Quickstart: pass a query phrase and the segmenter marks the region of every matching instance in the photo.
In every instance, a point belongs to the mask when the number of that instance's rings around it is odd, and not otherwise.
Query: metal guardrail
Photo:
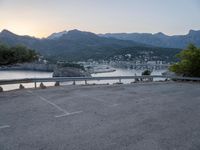
[[[39,82],[65,82],[74,81],[72,82],[81,81],[85,81],[86,84],[88,80],[89,81],[93,81],[108,80],[118,80],[120,83],[122,79],[132,79],[136,80],[141,79],[146,79],[152,81],[154,80],[152,79],[159,78],[167,79],[180,80],[196,81],[200,81],[200,78],[193,77],[189,77],[171,76],[153,75],[151,76],[118,76],[100,77],[62,77],[44,78],[32,78],[18,79],[0,80],[0,85],[16,84],[27,83],[35,83],[35,84]]]

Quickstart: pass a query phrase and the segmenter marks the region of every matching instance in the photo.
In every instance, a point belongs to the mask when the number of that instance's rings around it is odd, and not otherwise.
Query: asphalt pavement
[[[85,86],[75,85],[55,87],[44,89],[27,89],[5,92],[0,93],[0,150],[200,150],[200,83],[187,83],[163,82],[161,83],[137,83],[129,85],[105,85]]]

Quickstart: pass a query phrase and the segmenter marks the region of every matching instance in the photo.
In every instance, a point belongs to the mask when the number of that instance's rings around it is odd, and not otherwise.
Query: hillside
[[[32,50],[22,46],[7,47],[3,45],[0,45],[0,66],[9,65],[11,65],[19,63],[32,62],[36,60],[38,60],[38,56],[36,52]]]
[[[142,43],[156,46],[160,47],[179,48],[183,49],[184,48],[189,44],[192,43],[199,47],[200,47],[200,31],[198,31],[190,30],[188,34],[184,35],[178,35],[170,36],[166,35],[161,32],[155,34],[147,33],[113,33],[101,34],[98,36],[104,37],[120,39],[127,40],[131,40],[133,41]]]
[[[58,60],[79,61],[91,59],[97,60],[102,59],[113,59],[116,55],[120,60],[120,55],[125,56],[126,54],[130,54],[135,57],[131,58],[133,59],[137,56],[134,54],[140,54],[139,51],[150,53],[147,56],[151,53],[151,55],[154,55],[154,51],[160,50],[159,56],[156,54],[155,58],[158,58],[161,53],[167,56],[172,54],[177,53],[177,49],[169,48],[161,48],[155,47],[137,42],[128,40],[124,40],[112,38],[102,37],[90,32],[85,32],[77,30],[72,30],[67,32],[57,33],[52,34],[50,37],[41,39],[33,37],[27,36],[20,36],[13,33],[7,30],[3,30],[0,34],[0,42],[13,46],[16,45],[23,45],[29,48],[34,49],[45,57]],[[173,53],[169,54],[172,49]],[[165,60],[166,57],[161,57]],[[170,57],[166,59],[171,59]]]

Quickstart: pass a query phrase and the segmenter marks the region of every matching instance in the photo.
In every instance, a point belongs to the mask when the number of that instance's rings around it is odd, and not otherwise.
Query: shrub
[[[151,75],[151,71],[150,70],[146,70],[142,72],[142,75]]]
[[[38,59],[38,54],[33,50],[27,48],[23,46],[20,46],[8,47],[4,45],[0,45],[0,66],[3,65],[10,65],[18,63],[29,62],[31,62]]]
[[[170,71],[174,72],[179,75],[191,77],[200,77],[200,48],[197,48],[195,45],[191,44],[190,44],[187,49],[184,50],[178,54],[177,55],[180,61],[177,63],[170,66]]]

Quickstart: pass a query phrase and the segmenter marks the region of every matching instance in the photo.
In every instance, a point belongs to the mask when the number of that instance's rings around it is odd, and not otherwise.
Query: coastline
[[[57,66],[53,64],[49,64],[33,63],[22,63],[24,64],[19,64],[7,66],[4,66],[0,67],[0,71],[8,71],[8,70],[12,71],[16,70],[23,71],[36,71],[49,72],[53,72],[55,67]]]

